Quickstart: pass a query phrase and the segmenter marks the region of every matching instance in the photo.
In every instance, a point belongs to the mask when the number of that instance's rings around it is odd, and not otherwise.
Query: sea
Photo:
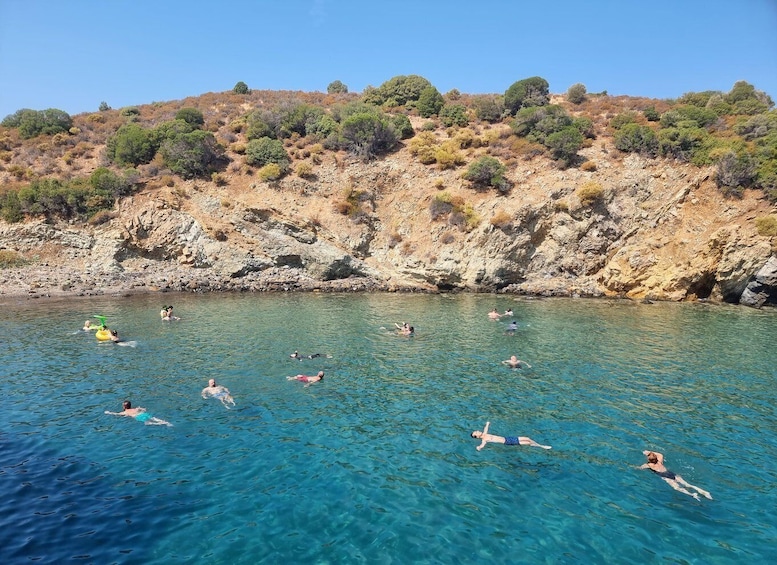
[[[3,298],[0,308],[0,372],[3,395],[0,413],[0,561],[5,564],[178,564],[398,564],[607,563],[716,564],[777,562],[777,311],[702,303],[644,303],[602,299],[534,299],[492,294],[337,294],[315,293],[151,294],[52,299]],[[662,452],[668,469],[712,494],[712,500],[680,493],[643,465],[645,449]],[[490,434],[528,437],[553,449],[488,443],[480,452],[470,433],[488,423]],[[173,425],[151,425],[105,412],[119,412],[124,399]],[[103,343],[82,326],[101,315],[124,341]],[[235,406],[200,395],[211,377],[230,390]],[[324,380],[310,384],[288,377],[325,372]],[[513,354],[530,365],[514,370],[501,363]],[[163,321],[159,309],[171,304],[179,320]],[[416,328],[413,336],[399,335],[394,325],[406,322]],[[492,308],[515,313],[495,321],[487,317]]]

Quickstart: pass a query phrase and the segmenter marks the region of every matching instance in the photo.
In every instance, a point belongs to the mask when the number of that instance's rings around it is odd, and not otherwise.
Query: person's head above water
[[[323,379],[324,377],[324,371],[319,371],[317,375],[319,378]]]
[[[123,403],[123,408],[124,410],[131,409],[131,402],[127,400],[126,399]]]
[[[208,382],[209,387],[214,387],[216,386],[216,382],[215,379],[210,379]]]
[[[658,459],[657,455],[653,452],[651,451],[646,454],[648,462],[652,464],[658,463]]]

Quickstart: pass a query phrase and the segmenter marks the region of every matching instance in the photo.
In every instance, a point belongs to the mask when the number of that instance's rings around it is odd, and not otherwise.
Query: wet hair
[[[658,459],[657,455],[653,452],[649,452],[647,455],[647,459],[649,463],[657,463]]]
[[[125,400],[123,403],[123,407],[125,410],[130,409],[131,409],[131,403],[129,400]]]
[[[477,431],[473,431],[471,434],[472,439],[473,438],[474,438],[478,437],[476,435]]]

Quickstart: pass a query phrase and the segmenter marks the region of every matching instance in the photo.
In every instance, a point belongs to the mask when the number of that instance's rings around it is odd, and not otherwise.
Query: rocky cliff
[[[107,293],[149,289],[198,291],[323,289],[348,290],[492,291],[547,296],[621,296],[635,299],[741,301],[753,306],[774,303],[774,241],[757,233],[755,218],[775,213],[761,192],[746,191],[740,199],[725,199],[716,187],[711,169],[618,153],[607,135],[602,135],[579,153],[596,167],[561,169],[545,158],[511,159],[507,175],[512,187],[509,192],[478,191],[461,178],[461,168],[442,170],[419,163],[405,148],[369,163],[326,152],[313,173],[264,183],[243,167],[231,167],[215,181],[177,179],[173,184],[150,183],[119,202],[110,220],[100,225],[34,220],[13,224],[0,221],[0,249],[14,251],[29,262],[23,266],[0,270],[0,293],[34,295]],[[443,193],[467,212],[436,213],[433,206]],[[588,183],[598,187],[593,195],[580,191]],[[99,160],[79,165],[92,170]]]

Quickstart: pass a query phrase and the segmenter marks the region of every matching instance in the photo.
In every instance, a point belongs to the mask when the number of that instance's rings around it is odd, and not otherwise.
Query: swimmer
[[[309,384],[323,380],[324,376],[324,371],[319,371],[317,375],[313,376],[301,375],[291,376],[287,377],[287,380],[297,380],[306,383],[305,387],[309,385]]]
[[[712,499],[711,494],[707,491],[693,485],[687,482],[679,475],[667,469],[664,465],[664,456],[660,453],[646,450],[642,452],[647,457],[647,462],[639,467],[639,469],[648,469],[657,474],[674,489],[678,491],[693,497],[699,501],[699,493],[707,498]],[[687,489],[693,489],[699,492],[691,492]]]
[[[140,407],[132,409],[130,401],[123,401],[123,412],[117,412],[105,411],[105,414],[119,416],[123,416],[135,418],[136,420],[145,424],[146,425],[161,425],[172,426],[172,424],[159,418],[153,416],[147,412],[145,408]]]
[[[164,305],[160,311],[160,318],[163,319],[167,318],[168,316],[167,312],[168,306]]]
[[[508,335],[514,335],[516,330],[517,330],[517,322],[515,321],[511,321],[508,326],[505,332]]]
[[[497,320],[501,317],[496,308],[494,308],[488,315],[489,319],[496,321]]]
[[[332,358],[332,356],[328,354],[317,353],[308,355],[301,354],[300,355],[296,349],[292,354],[289,355],[290,358],[299,360],[306,359],[312,359],[321,357]]]
[[[480,450],[488,443],[499,443],[512,446],[519,445],[527,445],[536,447],[540,447],[544,449],[551,449],[551,446],[542,445],[527,437],[522,436],[514,437],[505,437],[489,434],[488,429],[491,423],[487,421],[483,430],[484,431],[473,431],[470,437],[482,440],[481,444],[477,446],[476,450]]]
[[[171,321],[180,320],[180,318],[176,316],[173,315],[173,305],[168,305],[165,310],[164,309],[165,315],[161,318],[166,321]],[[162,312],[160,312],[161,316]]]
[[[509,308],[504,312],[503,316],[513,316],[513,310],[510,308]]]
[[[526,367],[531,368],[531,365],[524,361],[519,359],[515,355],[511,355],[510,359],[502,361],[502,364],[506,365],[514,369],[518,369],[521,368],[521,365],[525,365]]]
[[[395,327],[397,328],[397,333],[402,335],[409,336],[413,336],[415,331],[414,326],[411,326],[405,322],[403,322],[402,325],[395,323]]]
[[[96,330],[100,327],[98,325],[94,325],[93,326],[89,319],[84,322],[84,327],[81,329],[84,331],[89,331]]]
[[[230,408],[229,403],[234,407],[235,402],[228,389],[221,385],[217,385],[215,379],[210,379],[207,387],[203,389],[201,395],[204,400],[210,397],[216,398],[220,400],[224,406],[228,409]]]
[[[120,343],[122,340],[119,338],[117,330],[109,330],[110,332],[110,340],[114,343]]]

